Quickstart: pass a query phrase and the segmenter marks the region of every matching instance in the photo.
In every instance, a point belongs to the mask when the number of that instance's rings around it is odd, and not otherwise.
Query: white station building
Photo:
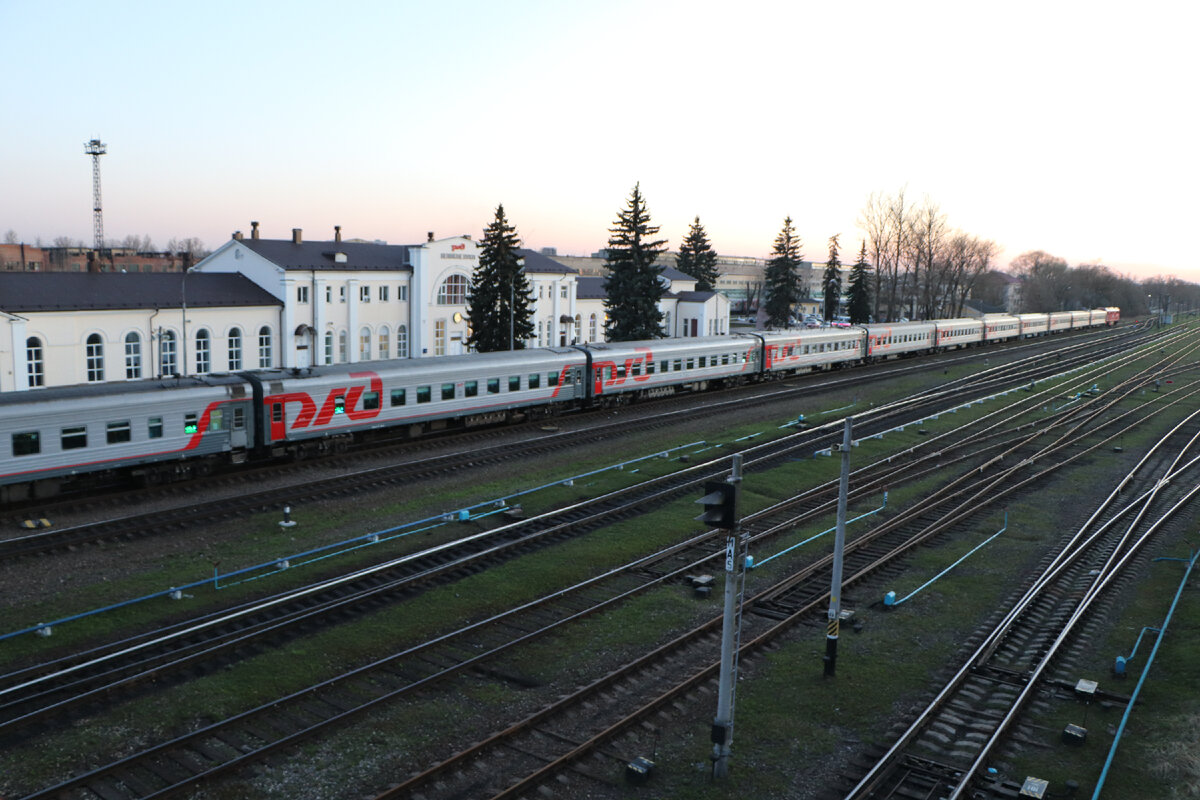
[[[342,239],[339,227],[330,241],[305,241],[299,228],[287,239],[262,239],[255,222],[248,238],[239,232],[184,274],[0,273],[0,392],[99,381],[117,381],[273,367],[302,368],[314,365],[461,354],[468,349],[467,292],[478,261],[479,244],[466,236],[435,239],[432,233],[422,245],[395,245]],[[605,323],[603,278],[580,276],[577,270],[532,250],[521,251],[534,302],[534,334],[526,345],[532,347],[604,341]],[[723,335],[729,332],[729,300],[717,292],[697,292],[692,278],[670,267],[663,270],[665,294],[660,304],[667,336]]]

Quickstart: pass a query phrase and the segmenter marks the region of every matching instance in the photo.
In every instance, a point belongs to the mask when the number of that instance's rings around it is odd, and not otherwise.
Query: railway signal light
[[[730,530],[736,528],[739,520],[737,511],[739,488],[738,484],[722,481],[706,481],[704,487],[705,495],[698,502],[704,506],[704,512],[694,519],[702,522],[711,527],[720,528]]]

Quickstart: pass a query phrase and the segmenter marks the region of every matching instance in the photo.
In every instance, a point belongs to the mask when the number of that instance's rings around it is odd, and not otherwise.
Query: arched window
[[[125,373],[125,377],[130,380],[142,378],[142,355],[140,335],[136,332],[129,332],[124,339]]]
[[[324,336],[324,363],[328,365],[333,363],[334,353],[334,335],[332,331],[327,331]]]
[[[364,327],[360,329],[359,344],[359,361],[371,360],[371,332],[369,327]]]
[[[43,344],[39,337],[28,337],[26,343],[26,357],[28,385],[30,388],[45,386],[45,372]]]
[[[390,329],[386,324],[380,327],[378,334],[378,358],[382,359],[386,359],[390,358],[390,338],[391,336]]]
[[[272,332],[270,326],[262,326],[258,332],[259,368],[270,368],[272,365]]]
[[[229,331],[227,343],[228,345],[228,367],[230,371],[234,371],[242,369],[242,333],[240,328],[235,327]]]
[[[97,382],[104,381],[104,350],[102,337],[98,334],[91,334],[86,341],[86,358],[87,382]]]
[[[467,278],[460,274],[455,274],[448,277],[439,288],[436,301],[438,305],[461,305],[465,303],[468,283]]]
[[[341,330],[338,334],[338,359],[339,363],[346,363],[348,360],[348,336],[346,330]]]
[[[200,329],[195,336],[196,364],[196,374],[202,374],[207,373],[211,371],[211,337],[208,329]]]
[[[399,325],[397,331],[397,358],[407,358],[409,355],[408,331],[406,325]]]
[[[597,341],[597,314],[591,313],[589,319],[588,341],[593,342]]]
[[[169,376],[177,373],[178,370],[176,361],[177,357],[176,341],[176,337],[173,331],[165,331],[161,333],[160,346],[160,354],[159,371],[160,375]]]

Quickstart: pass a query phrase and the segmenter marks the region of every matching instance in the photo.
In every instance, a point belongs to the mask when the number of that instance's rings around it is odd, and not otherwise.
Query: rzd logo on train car
[[[650,348],[634,348],[641,354],[625,359],[623,364],[618,365],[616,361],[596,361],[593,365],[595,381],[595,387],[594,391],[596,395],[602,394],[605,387],[611,387],[623,385],[630,376],[635,382],[641,382],[649,380],[650,376],[647,372],[645,365],[653,361],[653,355]]]
[[[371,419],[379,415],[381,410],[382,381],[375,372],[350,372],[349,379],[369,378],[369,386],[355,385],[330,389],[319,407],[308,392],[291,392],[265,396],[264,404],[269,415],[272,440],[277,441],[286,438],[287,422],[287,404],[299,403],[300,410],[291,426],[291,430],[326,426],[337,416],[344,414],[348,419],[356,421]]]

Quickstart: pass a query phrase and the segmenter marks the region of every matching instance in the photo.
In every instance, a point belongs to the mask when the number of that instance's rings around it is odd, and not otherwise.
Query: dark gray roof
[[[292,240],[242,239],[241,243],[259,255],[284,269],[313,270],[411,270],[409,246],[356,242],[317,241],[295,244]],[[337,253],[344,253],[347,260],[343,263],[334,261]]]
[[[193,307],[257,306],[281,306],[281,301],[239,273],[189,273],[184,288],[184,273],[120,273],[0,272],[0,310],[12,313],[61,310],[160,308],[180,307],[186,295],[186,305]]]
[[[604,285],[606,279],[601,276],[581,276],[576,279],[576,295],[577,299],[605,299],[607,296]]]
[[[668,279],[672,281],[676,281],[680,280],[685,281],[695,281],[695,278],[674,267],[664,266],[661,274]]]
[[[534,250],[520,248],[519,253],[525,260],[523,271],[527,273],[549,273],[578,274],[578,270],[567,266]]]
[[[710,291],[683,291],[675,294],[678,300],[684,302],[705,302],[717,293]]]

